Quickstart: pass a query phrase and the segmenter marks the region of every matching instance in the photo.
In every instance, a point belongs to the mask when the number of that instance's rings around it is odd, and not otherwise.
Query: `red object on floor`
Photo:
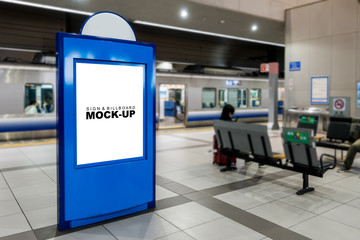
[[[217,164],[221,166],[226,165],[227,160],[227,156],[225,154],[221,153],[221,150],[217,143],[216,139],[216,135],[214,135],[213,138],[213,164]],[[235,157],[231,157],[231,163],[236,163],[236,159]]]

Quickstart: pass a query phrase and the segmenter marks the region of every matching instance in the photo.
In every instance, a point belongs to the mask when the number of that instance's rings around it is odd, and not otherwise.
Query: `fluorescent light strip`
[[[0,47],[0,50],[4,50],[15,51],[30,52],[41,52],[41,50],[24,49],[20,48],[12,48],[4,47]]]
[[[95,14],[91,12],[82,11],[66,8],[59,7],[48,5],[35,3],[23,1],[17,0],[0,0],[0,2],[4,2],[9,3],[21,5],[34,7],[46,9],[58,11],[72,13],[84,15],[88,15],[89,16]]]
[[[254,78],[238,77],[228,76],[230,77],[224,76],[216,76],[202,75],[190,74],[184,73],[186,74],[180,73],[167,73],[157,72],[156,74],[157,76],[166,77],[188,78],[191,77],[191,78],[204,79],[209,79],[228,80],[233,80],[250,81],[255,82],[253,81],[262,82],[267,82],[270,80],[266,78]],[[279,79],[278,81],[280,82],[284,82],[284,80]]]
[[[222,34],[215,33],[204,31],[197,30],[186,28],[179,27],[161,24],[143,21],[139,20],[135,20],[134,23],[139,24],[157,27],[165,28],[175,30],[184,31],[188,32],[201,34],[219,37],[245,41],[251,42],[264,44],[282,47],[285,47],[285,44],[282,44],[264,41],[257,40],[245,38],[234,36]]]
[[[170,62],[174,64],[189,65],[195,65],[196,63],[183,62],[171,61],[157,60],[156,61],[157,63],[166,62]]]

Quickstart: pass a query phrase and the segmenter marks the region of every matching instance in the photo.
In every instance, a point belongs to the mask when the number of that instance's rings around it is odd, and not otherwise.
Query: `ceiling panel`
[[[190,1],[184,0],[135,0],[81,0],[53,1],[45,0],[27,0],[24,2],[48,5],[65,8],[90,12],[111,11],[121,15],[130,21],[139,20],[185,28],[222,34],[283,44],[284,42],[284,22],[277,21],[249,14],[221,8],[205,5]],[[189,15],[187,19],[182,19],[179,15],[179,10],[185,8],[189,11]],[[259,30],[255,33],[250,30],[250,26],[256,22],[259,26]],[[232,7],[237,5],[235,1],[231,0],[226,6]],[[264,7],[263,11],[268,11]],[[270,0],[261,0],[265,2]],[[212,4],[216,4],[215,0]]]
[[[215,7],[228,9],[234,11],[250,14],[267,18],[274,20],[285,21],[284,14],[285,9],[297,7],[304,5],[321,1],[327,1],[325,0],[215,0],[217,1],[211,0],[189,0],[191,1]]]

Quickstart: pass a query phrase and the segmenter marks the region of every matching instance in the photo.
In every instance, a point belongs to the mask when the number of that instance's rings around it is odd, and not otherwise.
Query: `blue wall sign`
[[[356,87],[357,91],[357,108],[360,108],[360,81],[357,81],[357,89]]]
[[[292,71],[300,71],[301,69],[301,62],[299,61],[295,61],[297,62],[290,62],[289,65],[289,70]]]
[[[59,229],[62,230],[92,223],[155,207],[155,45],[131,41],[72,34],[57,33],[59,99],[58,104],[58,165],[59,217]]]

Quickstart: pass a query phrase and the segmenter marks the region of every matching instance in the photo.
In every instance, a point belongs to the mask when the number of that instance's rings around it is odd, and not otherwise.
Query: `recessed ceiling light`
[[[251,27],[252,32],[253,31],[257,31],[258,30],[258,26],[255,24],[254,23]]]
[[[181,9],[180,14],[181,17],[183,18],[187,18],[188,16],[188,10],[186,9]]]
[[[223,24],[225,23],[225,20],[220,20],[220,23]]]

